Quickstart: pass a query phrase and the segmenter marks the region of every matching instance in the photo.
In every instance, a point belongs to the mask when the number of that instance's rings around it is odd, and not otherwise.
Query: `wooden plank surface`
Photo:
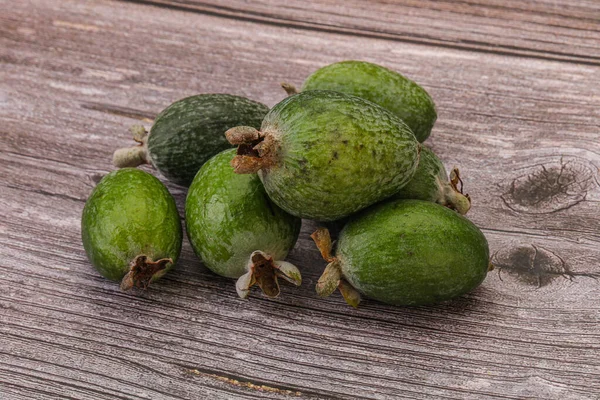
[[[25,0],[18,2],[1,1],[0,29],[0,399],[67,398],[103,399],[288,398],[531,398],[600,399],[600,126],[598,2],[592,1],[533,1],[526,4],[488,0],[453,2],[361,2],[321,1],[307,6],[304,2],[172,1],[138,2]],[[448,165],[461,165],[474,205],[469,217],[486,232],[497,268],[478,290],[460,299],[436,307],[399,308],[366,301],[358,311],[348,307],[339,296],[318,300],[313,287],[324,265],[308,236],[316,224],[305,221],[299,243],[289,258],[303,271],[304,283],[300,289],[284,287],[280,299],[268,300],[255,293],[247,302],[237,299],[232,281],[216,277],[201,265],[186,242],[178,269],[139,298],[119,292],[118,286],[101,278],[87,262],[80,241],[80,212],[93,186],[110,170],[111,151],[130,142],[127,126],[148,120],[172,101],[199,92],[226,92],[245,95],[272,106],[285,96],[277,84],[284,79],[298,84],[313,70],[328,63],[351,58],[377,62],[398,70],[422,84],[436,101],[440,115],[429,143]],[[182,208],[186,190],[167,183]],[[426,32],[427,39],[411,40],[412,32]]]
[[[558,2],[550,0],[536,0],[524,2],[519,0],[469,0],[457,1],[411,0],[397,1],[371,0],[367,2],[359,0],[322,0],[317,2],[262,0],[257,1],[231,0],[206,1],[198,0],[130,0],[136,3],[158,5],[170,8],[268,24],[350,35],[429,45],[445,48],[455,48],[499,54],[518,55],[544,59],[572,61],[594,65],[600,65],[600,29],[598,23],[600,16],[600,3],[596,1],[571,0]]]

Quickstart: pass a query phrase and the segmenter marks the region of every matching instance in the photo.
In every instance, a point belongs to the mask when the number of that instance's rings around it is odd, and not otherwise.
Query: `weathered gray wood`
[[[0,17],[0,394],[2,398],[254,398],[259,394],[268,398],[537,398],[598,399],[600,391],[600,205],[600,126],[599,67],[580,58],[566,57],[560,63],[536,57],[511,57],[480,49],[440,47],[362,36],[290,28],[282,8],[275,9],[279,25],[126,2],[26,0],[3,5]],[[302,268],[305,283],[299,289],[284,287],[281,298],[271,301],[255,295],[248,301],[237,300],[232,282],[215,276],[201,266],[186,242],[179,268],[140,297],[124,294],[90,268],[80,243],[79,218],[86,196],[110,166],[111,151],[129,143],[128,125],[148,120],[173,100],[200,92],[228,92],[245,95],[272,105],[285,96],[277,84],[284,79],[298,84],[318,66],[350,57],[371,60],[401,71],[424,85],[438,104],[439,118],[430,143],[448,165],[459,164],[474,202],[470,218],[486,231],[497,267],[476,292],[445,305],[407,309],[366,302],[357,311],[346,306],[339,296],[318,300],[313,287],[324,265],[308,236],[316,225],[307,222],[290,260]],[[573,2],[556,12],[587,39],[597,35],[593,2]],[[347,19],[359,3],[328,3],[354,25],[369,23],[381,30],[400,29],[388,21],[391,4],[377,4],[365,11],[376,17]],[[554,45],[560,54],[579,54],[583,43],[568,37]],[[413,5],[414,21],[427,30],[431,11]],[[478,19],[464,15],[453,23],[464,36]],[[220,7],[240,8],[242,14],[265,5],[222,1]],[[336,15],[316,9],[306,14],[321,22],[336,23]],[[555,17],[531,12],[544,33]],[[185,190],[168,184],[182,208]],[[472,6],[479,11],[500,6],[491,1]],[[446,16],[454,15],[452,3],[440,3]],[[536,11],[552,6],[539,0]],[[522,42],[531,49],[535,35]]]
[[[595,65],[600,65],[600,31],[597,23],[600,18],[600,2],[575,0],[557,2],[550,0],[523,1],[517,0],[481,0],[455,1],[413,0],[393,1],[371,0],[367,2],[359,0],[323,0],[307,2],[300,0],[285,1],[267,0],[256,1],[232,0],[208,1],[198,0],[126,0],[140,3],[267,24],[389,40],[430,45],[445,48],[454,48],[544,59],[572,61]]]

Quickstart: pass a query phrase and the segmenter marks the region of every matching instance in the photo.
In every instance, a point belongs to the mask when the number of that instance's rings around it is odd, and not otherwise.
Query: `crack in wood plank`
[[[81,107],[85,109],[92,110],[138,120],[151,124],[152,124],[156,115],[156,114],[149,112],[105,103],[83,102],[85,103],[81,103]]]
[[[233,378],[229,376],[212,373],[202,372],[197,369],[188,369],[184,369],[186,374],[209,377],[228,384],[239,387],[251,389],[260,392],[268,392],[299,397],[303,395],[300,391],[269,386],[264,384],[256,384],[252,382]]]
[[[512,56],[536,59],[596,66],[600,66],[600,56],[565,53],[549,50],[540,51],[532,47],[528,48],[507,44],[492,46],[486,42],[475,40],[463,39],[454,44],[429,35],[420,35],[413,32],[401,34],[365,28],[349,28],[342,26],[308,22],[262,13],[205,3],[197,1],[184,3],[170,0],[117,0],[120,1],[165,8],[179,11],[190,12],[213,16],[282,27],[353,36],[425,45],[429,46],[486,53],[491,54]]]

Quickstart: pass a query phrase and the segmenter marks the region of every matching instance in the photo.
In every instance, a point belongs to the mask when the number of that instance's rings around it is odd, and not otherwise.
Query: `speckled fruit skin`
[[[189,189],[186,201],[186,224],[188,237],[196,254],[201,258],[206,266],[219,275],[231,278],[237,278],[246,273],[248,261],[252,252],[259,250],[265,252],[276,260],[283,260],[296,242],[300,230],[301,220],[286,213],[270,201],[257,175],[253,174],[235,174],[230,163],[235,154],[235,148],[220,153],[203,165]]]
[[[231,147],[223,133],[234,126],[245,125],[259,128],[263,118],[268,111],[268,107],[260,103],[242,97],[225,94],[203,94],[185,98],[172,104],[160,113],[155,120],[148,138],[148,152],[151,164],[167,178],[175,183],[185,186],[189,186],[200,167],[210,158],[221,151]]]
[[[378,205],[359,215],[346,225],[339,237],[337,248],[337,256],[341,264],[342,275],[352,286],[367,297],[394,305],[427,305],[450,299],[465,294],[479,285],[487,274],[489,262],[489,250],[487,240],[479,229],[466,218],[453,211],[434,203],[416,200],[397,200]]]
[[[439,196],[439,186],[438,181],[448,181],[448,175],[442,163],[428,147],[422,145],[420,156],[419,163],[413,178],[396,194],[391,198],[398,199],[415,199],[436,202]]]
[[[427,139],[437,118],[434,102],[428,93],[418,84],[396,72],[378,65],[361,61],[343,61],[326,66],[318,70],[308,77],[302,87],[302,91],[320,89],[337,91],[361,97],[371,101],[389,110],[403,120],[410,127],[420,143]]]
[[[459,192],[453,184],[449,180],[448,175],[441,160],[435,155],[433,151],[425,146],[422,146],[420,156],[418,167],[412,179],[397,193],[390,198],[395,199],[414,199],[434,202],[448,207],[462,214],[466,214],[470,208],[470,201],[468,197]],[[458,175],[458,169],[456,168],[452,171]]]
[[[358,97],[330,91],[308,91],[288,97],[278,104],[268,113],[262,124],[261,131],[275,138],[278,147],[272,166],[260,170],[259,174],[270,198],[287,212],[302,218],[329,221],[342,218],[394,194],[412,178],[418,163],[420,146],[409,128],[395,115],[373,103]]]
[[[94,189],[84,207],[81,224],[83,245],[90,261],[103,277],[119,282],[129,270],[131,261],[138,255],[145,255],[154,261],[165,258],[171,258],[174,262],[154,275],[153,280],[158,279],[174,266],[179,256],[182,243],[182,227],[174,199],[160,181],[150,174],[136,168],[124,168],[110,173],[103,178]]]

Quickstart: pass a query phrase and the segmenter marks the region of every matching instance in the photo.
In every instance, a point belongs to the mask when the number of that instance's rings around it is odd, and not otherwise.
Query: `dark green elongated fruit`
[[[279,293],[278,277],[300,286],[301,276],[297,268],[289,262],[282,261],[293,247],[299,234],[301,220],[286,213],[270,201],[259,179],[256,174],[242,175],[235,174],[230,164],[235,154],[235,150],[231,149],[220,153],[207,162],[200,170],[189,189],[186,201],[186,224],[188,237],[196,254],[201,258],[206,266],[218,275],[237,279],[236,288],[240,297],[244,298],[248,295],[250,287],[257,284],[268,297],[276,297]]]
[[[331,257],[331,242],[327,229],[320,229],[312,236],[324,257],[329,263],[317,284],[317,293],[326,297],[338,288],[348,303],[356,307],[360,301],[360,294],[385,303],[396,305],[427,305],[451,299],[471,291],[483,281],[490,267],[488,242],[480,230],[466,218],[447,208],[434,203],[418,200],[397,200],[377,205],[352,218],[342,231],[337,242],[336,257]]]
[[[175,265],[180,253],[182,242],[182,228],[178,212],[173,198],[162,183],[152,175],[134,168],[126,168],[108,173],[95,188],[86,203],[83,211],[81,228],[83,245],[91,263],[104,277],[116,281],[121,281],[121,289],[127,290],[133,287],[146,288],[150,282],[160,278]]]
[[[157,116],[151,129],[149,136],[142,126],[132,126],[133,137],[140,145],[117,150],[114,154],[113,163],[118,167],[133,167],[150,162],[160,173],[173,182],[185,186],[189,186],[200,167],[210,158],[221,151],[231,147],[224,135],[225,131],[240,124],[259,128],[263,118],[268,111],[268,107],[262,104],[243,97],[225,94],[202,94],[185,98],[170,105]]]
[[[394,194],[412,178],[418,163],[420,145],[408,127],[396,116],[378,105],[358,97],[331,91],[307,91],[287,98],[272,108],[263,121],[260,131],[247,127],[239,127],[229,130],[226,134],[230,143],[239,145],[238,152],[232,163],[237,173],[253,173],[258,171],[268,195],[275,203],[288,212],[299,217],[324,221],[342,218]]]
[[[307,78],[302,87],[302,91],[313,90],[331,90],[345,93],[361,97],[371,101],[389,110],[403,120],[410,127],[420,143],[427,139],[437,118],[437,114],[433,100],[423,88],[413,81],[394,71],[375,64],[362,61],[343,61],[320,68]],[[295,93],[296,89],[291,84],[281,84],[289,94]]]
[[[470,208],[471,204],[469,196],[462,193],[462,183],[458,168],[453,168],[449,179],[443,164],[435,154],[427,146],[422,146],[420,156],[418,167],[412,179],[397,193],[391,198],[396,199],[415,199],[435,202],[452,209],[463,215],[467,213]]]

